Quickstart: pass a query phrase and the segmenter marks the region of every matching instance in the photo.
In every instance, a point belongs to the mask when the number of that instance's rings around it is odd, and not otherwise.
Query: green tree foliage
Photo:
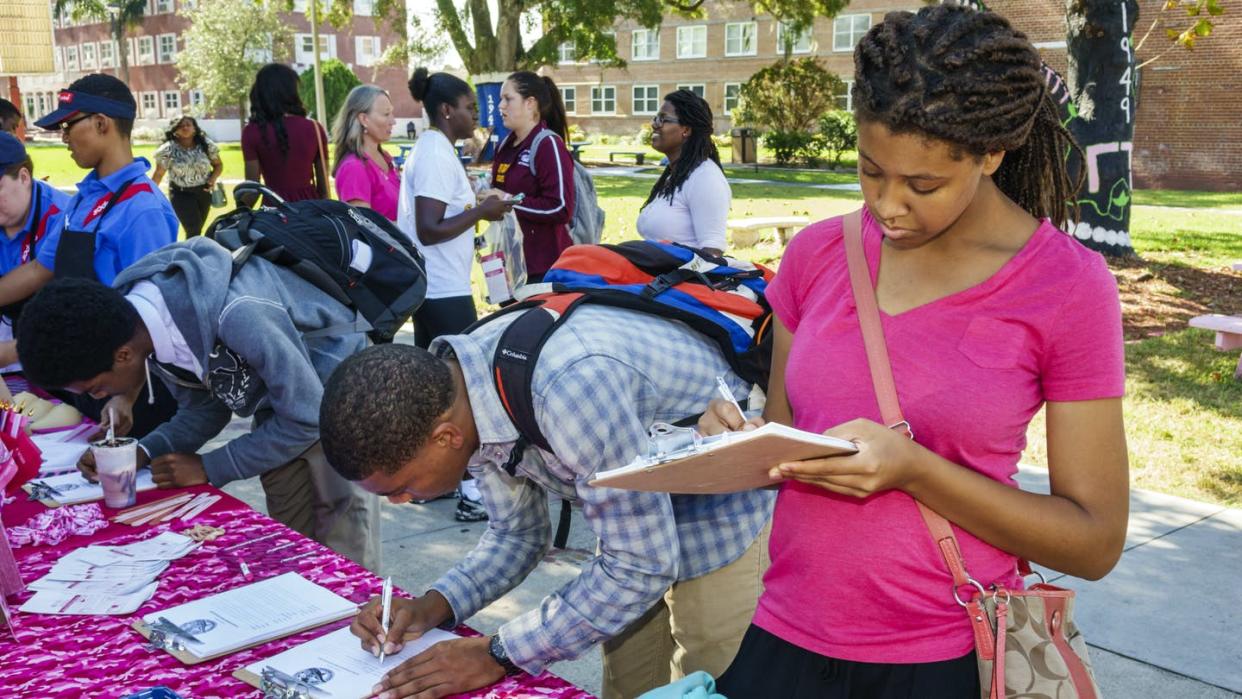
[[[843,154],[857,148],[857,126],[853,115],[849,112],[842,110],[832,110],[821,116],[818,122],[818,130],[817,137],[833,168],[838,167]]]
[[[321,121],[329,124],[344,103],[349,92],[355,87],[363,83],[341,60],[335,58],[322,61],[320,65],[323,77],[324,100],[327,113]],[[309,68],[301,74],[299,81],[299,93],[312,118],[319,119],[319,115],[314,115],[315,95],[313,69]]]
[[[789,61],[781,60],[755,73],[740,89],[740,101],[734,117],[735,122],[782,132],[811,131],[820,117],[834,107],[836,94],[844,90],[844,85],[839,78],[827,70],[813,56]]]
[[[204,98],[206,112],[228,107],[237,107],[244,123],[249,91],[258,69],[270,60],[289,60],[291,34],[281,15],[282,6],[278,3],[252,0],[209,0],[182,12],[191,24],[184,34],[186,47],[176,55],[181,89],[202,91]]]
[[[140,26],[147,7],[147,0],[55,0],[53,7],[54,15],[65,14],[78,21],[85,20],[105,21],[109,23],[112,37],[117,42],[120,77],[126,84],[130,84],[129,69],[129,57],[126,50],[128,29]]]
[[[448,37],[467,69],[473,74],[509,71],[557,63],[559,44],[573,42],[578,58],[597,60],[606,64],[623,65],[617,54],[615,42],[609,34],[618,20],[632,20],[645,27],[659,27],[665,12],[688,17],[702,17],[704,0],[435,0],[437,29]],[[769,14],[798,30],[809,26],[816,16],[833,16],[847,5],[847,0],[726,0]],[[543,35],[529,46],[524,46],[521,34],[522,24],[534,17]]]

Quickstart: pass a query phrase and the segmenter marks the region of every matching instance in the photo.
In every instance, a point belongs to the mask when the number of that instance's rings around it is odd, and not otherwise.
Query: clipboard
[[[658,423],[650,428],[648,452],[624,467],[599,472],[588,482],[593,486],[678,494],[724,494],[769,487],[776,484],[768,475],[771,469],[782,463],[857,453],[857,447],[849,441],[803,431],[776,423],[768,423],[752,431],[727,433],[703,438],[694,430]]]
[[[159,648],[171,655],[186,665],[194,665],[213,660],[263,645],[272,641],[299,634],[303,632],[352,617],[357,613],[356,609],[322,621],[265,638],[240,647],[201,657],[194,654],[183,648],[175,648],[165,647]],[[140,619],[132,623],[132,627],[147,640],[151,642],[153,629],[149,624]],[[251,673],[245,673],[256,678],[255,682],[240,676],[241,669],[234,676],[258,687],[261,679]]]
[[[325,692],[311,684],[303,682],[284,673],[274,670],[266,677],[255,674],[243,667],[233,672],[233,677],[263,691],[265,697],[279,697],[283,699],[314,699],[325,696]]]
[[[39,476],[31,479],[21,486],[21,490],[48,508],[53,509],[68,505],[86,504],[104,501],[104,496],[101,489],[99,497],[93,497],[89,499],[68,503],[61,503],[50,497],[41,497],[34,493],[39,484],[51,478],[57,478],[69,474],[55,474],[57,475]],[[136,493],[143,493],[158,488],[154,483],[149,481],[151,471],[146,467],[138,469],[140,479],[136,485]]]

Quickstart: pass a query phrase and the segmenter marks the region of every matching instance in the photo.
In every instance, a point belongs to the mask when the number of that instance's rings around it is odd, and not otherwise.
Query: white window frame
[[[577,104],[577,86],[557,86],[560,91],[563,105],[567,114],[577,114],[576,104]]]
[[[374,0],[353,0],[352,6],[354,16],[373,16],[374,12]]]
[[[79,58],[81,67],[83,72],[92,71],[98,68],[98,50],[96,42],[85,42],[79,45]]]
[[[803,54],[812,52],[814,47],[813,36],[813,27],[808,27],[798,36],[791,49],[791,54]],[[782,22],[777,22],[776,39],[777,43],[776,51],[778,55],[784,55],[785,47],[784,41],[785,39],[784,33],[791,30]],[[805,42],[804,46],[800,46]]]
[[[688,25],[678,26],[676,34],[677,38],[676,59],[686,59],[705,58],[707,53],[707,24]]]
[[[574,42],[570,41],[562,42],[558,45],[558,64],[573,64],[578,63],[576,46]]]
[[[307,42],[313,42],[313,34],[295,34],[295,63],[306,65],[314,63],[314,54],[313,45]],[[337,58],[336,41],[336,34],[319,34],[320,45],[319,49],[321,61]]]
[[[117,67],[119,65],[117,51],[117,42],[114,40],[100,41],[98,47],[98,64],[101,69]],[[105,59],[105,49],[107,49],[108,54]]]
[[[849,80],[842,78],[842,81],[845,86],[845,90],[843,95],[838,95],[834,96],[834,101],[836,108],[852,112],[852,88],[855,80]]]
[[[175,5],[174,0],[155,0],[154,6],[155,14],[167,14],[175,12]]]
[[[177,43],[177,35],[174,33],[165,33],[157,36],[156,41],[157,63],[162,64],[174,63],[178,52]],[[171,45],[171,50],[167,52],[165,51],[166,39]]]
[[[651,29],[642,28],[633,30],[631,40],[631,60],[636,62],[641,61],[654,61],[660,59],[660,37],[658,29]]]
[[[724,115],[730,115],[740,99],[740,89],[743,83],[737,82],[726,82],[723,87],[722,98],[722,110]],[[730,99],[729,94],[730,88],[734,88],[738,91],[734,98],[734,104],[732,108],[729,106]]]
[[[161,104],[165,116],[169,116],[182,110],[182,95],[180,91],[163,91],[161,95]],[[170,105],[170,98],[175,98],[174,103]]]
[[[200,90],[190,90],[188,93],[189,108],[194,109],[201,107],[205,104],[205,98],[204,93]]]
[[[616,89],[615,85],[597,85],[591,87],[591,113],[594,115],[616,115]],[[612,104],[612,108],[608,110],[605,106],[610,100]],[[606,96],[606,92],[611,92],[611,96]]]
[[[850,14],[848,15],[840,15],[833,19],[833,52],[853,51],[858,42],[871,26],[871,14]]]
[[[731,22],[725,24],[725,36],[724,53],[725,57],[748,56],[757,55],[757,23],[753,21],[746,22]],[[731,40],[734,44],[732,51],[730,47]],[[749,46],[746,45],[749,31]]]
[[[632,88],[631,114],[636,115],[655,115],[659,110],[661,105],[660,86],[656,84],[634,84]],[[642,98],[638,94],[641,89],[645,94]]]
[[[685,83],[677,85],[677,90],[686,89],[692,91],[701,98],[706,99],[706,83]],[[695,88],[699,88],[696,91]]]
[[[155,40],[154,36],[148,35],[138,37],[137,45],[138,51],[138,65],[151,65],[155,64]]]
[[[306,14],[308,10],[308,0],[294,0],[293,5],[293,12],[295,13]]]
[[[134,37],[130,37],[126,39],[126,51],[128,51],[128,61],[129,65],[134,66],[139,65],[137,57],[137,49]],[[118,60],[118,66],[119,64],[119,58]]]
[[[66,71],[71,72],[78,72],[80,68],[79,63],[79,54],[78,47],[75,45],[65,47],[65,63]]]
[[[381,37],[376,35],[368,36],[355,36],[355,64],[362,66],[373,66],[378,62],[382,55],[382,50]]]
[[[140,113],[143,118],[156,118],[160,117],[160,104],[159,93],[154,91],[141,92],[140,103]]]

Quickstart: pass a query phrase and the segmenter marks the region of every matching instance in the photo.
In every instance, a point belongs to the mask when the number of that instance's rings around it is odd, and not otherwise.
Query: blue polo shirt
[[[23,249],[29,239],[32,246],[30,257],[26,261],[36,259],[45,248],[53,231],[59,231],[65,213],[68,209],[71,196],[42,181],[33,181],[30,211],[22,229],[14,235],[10,236],[0,231],[0,274],[6,274],[22,264]]]
[[[102,179],[93,171],[78,184],[78,192],[67,205],[68,213],[62,220],[62,224],[49,231],[37,255],[38,261],[49,270],[55,271],[55,257],[62,230],[97,231],[95,246],[94,268],[100,282],[110,286],[121,271],[149,253],[176,241],[179,223],[168,200],[146,173],[151,167],[145,158],[135,158],[134,162]],[[105,216],[99,217],[102,208],[113,195],[122,197]],[[122,185],[131,180],[132,184],[123,192],[118,192]]]

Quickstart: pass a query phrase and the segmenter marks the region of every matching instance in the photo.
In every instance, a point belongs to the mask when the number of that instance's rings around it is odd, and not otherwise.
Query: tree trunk
[[[119,54],[120,78],[128,87],[130,85],[129,62],[126,41],[126,27],[119,17],[112,19],[112,34],[117,44],[117,53]]]
[[[1137,0],[1067,0],[1067,21],[1068,85],[1064,85],[1056,74],[1049,71],[1049,89],[1062,103],[1062,119],[1083,150],[1083,158],[1071,157],[1069,165],[1074,170],[1087,172],[1084,187],[1079,193],[1080,221],[1072,233],[1088,247],[1111,256],[1135,255],[1129,232],[1132,182],[1132,147],[1136,109],[1135,60],[1130,40],[1139,13]]]

